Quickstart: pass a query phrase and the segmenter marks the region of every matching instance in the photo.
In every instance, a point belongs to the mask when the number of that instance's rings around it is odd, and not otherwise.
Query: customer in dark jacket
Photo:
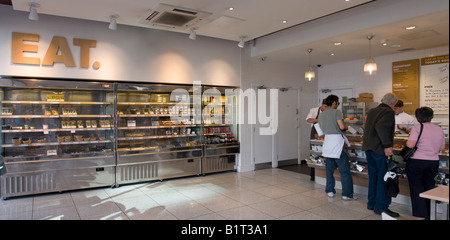
[[[386,163],[387,157],[393,155],[393,151],[395,124],[395,113],[393,109],[397,101],[397,97],[392,93],[387,93],[381,100],[382,103],[375,108],[369,110],[364,130],[363,141],[363,149],[365,152],[368,165],[369,180],[368,199],[367,208],[374,211],[377,214],[384,212],[392,217],[397,217],[400,215],[388,209],[388,208],[391,203],[391,197],[388,196],[385,191],[384,176],[386,172]]]

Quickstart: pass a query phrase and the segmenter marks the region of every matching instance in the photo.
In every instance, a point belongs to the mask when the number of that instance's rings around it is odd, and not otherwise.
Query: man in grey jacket
[[[393,155],[393,150],[395,127],[395,116],[394,107],[397,102],[397,97],[392,93],[386,93],[382,99],[380,105],[373,109],[369,110],[364,130],[363,141],[363,149],[365,152],[368,165],[369,180],[368,199],[367,208],[374,211],[377,214],[385,213],[392,217],[399,217],[399,214],[388,209],[392,199],[386,194],[385,189],[384,176],[386,172],[386,163],[387,157]]]

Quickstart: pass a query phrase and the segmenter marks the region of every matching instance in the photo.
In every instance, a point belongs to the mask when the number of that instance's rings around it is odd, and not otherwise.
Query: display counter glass
[[[1,157],[7,171],[2,177],[2,196],[59,190],[76,189],[85,187],[113,185],[114,181],[113,167],[115,163],[114,112],[114,83],[49,81],[33,79],[1,79],[0,93],[1,123]],[[42,187],[42,174],[53,181],[53,185]],[[69,170],[74,173],[69,175],[61,173]],[[55,181],[59,178],[65,178],[64,183]],[[81,177],[80,173],[85,174],[86,178]]]

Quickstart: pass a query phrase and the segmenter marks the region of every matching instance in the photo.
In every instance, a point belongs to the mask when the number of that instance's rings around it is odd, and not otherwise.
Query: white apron
[[[346,143],[348,147],[350,145],[347,138],[344,135],[340,134],[329,134],[325,135],[324,141],[322,149],[322,156],[327,158],[340,158],[342,150],[343,150],[344,143]]]

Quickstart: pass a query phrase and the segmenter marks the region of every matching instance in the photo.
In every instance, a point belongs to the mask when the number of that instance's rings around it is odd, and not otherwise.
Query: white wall
[[[306,68],[295,63],[289,63],[274,61],[268,58],[263,61],[259,58],[251,58],[250,53],[251,49],[247,45],[242,54],[242,79],[241,88],[245,90],[254,86],[263,85],[268,88],[290,88],[293,90],[300,90],[299,108],[300,112],[299,116],[300,126],[300,137],[299,141],[300,159],[303,159],[309,156],[309,143],[310,125],[304,121],[311,107],[316,107],[317,103],[317,81],[309,82],[305,81],[304,76]],[[252,152],[260,151],[269,148],[273,148],[270,144],[252,146],[253,125],[245,124],[241,126],[241,149],[250,149],[241,152],[241,158],[245,160],[240,170],[243,171],[253,171],[254,163],[259,161],[257,159],[253,159]],[[263,138],[266,136],[257,136]],[[277,144],[283,144],[281,141]]]
[[[40,14],[40,21],[31,21],[27,19],[29,13],[12,10],[9,6],[0,5],[0,75],[23,76],[53,78],[88,79],[110,81],[128,81],[190,84],[194,81],[202,81],[202,84],[229,86],[239,86],[244,90],[250,87],[252,83],[259,83],[272,87],[281,87],[306,88],[306,95],[317,93],[317,83],[311,83],[307,86],[303,78],[304,70],[293,64],[289,64],[250,58],[250,45],[244,49],[238,48],[236,42],[198,36],[196,41],[188,40],[188,33],[184,34],[127,26],[119,24],[117,31],[110,31],[106,23],[59,17]],[[67,68],[61,63],[57,63],[50,67],[16,64],[11,64],[11,44],[12,32],[37,34],[41,37],[38,43],[28,43],[38,46],[38,53],[26,53],[25,56],[36,57],[43,59],[53,36],[62,36],[66,38],[77,67]],[[238,162],[238,171],[250,171],[254,169],[254,164],[251,159],[251,141],[250,137],[251,125],[241,125],[240,130],[241,152]],[[97,41],[97,48],[90,48],[90,67],[86,69],[79,68],[80,54],[79,47],[72,44],[74,38],[92,39]],[[302,106],[300,119],[305,119],[308,108],[316,105],[316,97],[301,98]],[[91,67],[94,61],[99,61],[101,65],[100,69],[96,70]],[[258,148],[271,148],[271,146],[259,145]],[[309,154],[307,148],[303,154]]]
[[[444,55],[449,54],[449,46],[444,46],[430,49],[409,51],[392,55],[383,56],[374,58],[378,67],[377,74],[370,76],[363,73],[364,59],[353,61],[344,62],[322,66],[318,72],[318,89],[334,89],[348,87],[354,89],[354,97],[358,97],[359,93],[369,92],[374,94],[374,101],[379,102],[385,93],[392,92],[392,63],[394,62],[407,60],[418,59],[426,57]],[[448,119],[449,115],[436,115],[434,121],[439,121],[447,125],[449,121]]]
[[[10,6],[0,5],[0,74],[4,75],[93,79],[100,80],[175,83],[185,83],[190,84],[194,81],[202,81],[203,84],[218,85],[238,86],[240,82],[240,51],[235,42],[198,36],[196,41],[189,40],[186,34],[120,25],[117,31],[108,30],[108,23],[66,18],[40,14],[40,21],[29,21],[27,12],[15,11]],[[41,37],[39,43],[28,43],[38,46],[38,53],[29,53],[24,55],[43,59],[53,36],[61,36],[66,38],[77,66],[73,68],[67,68],[61,63],[56,63],[51,67],[46,67],[11,63],[11,44],[12,32],[37,34]],[[74,38],[92,39],[97,41],[97,48],[90,48],[90,69],[79,68],[80,48],[72,44]],[[91,67],[94,61],[99,61],[101,65],[100,69],[95,70]]]

